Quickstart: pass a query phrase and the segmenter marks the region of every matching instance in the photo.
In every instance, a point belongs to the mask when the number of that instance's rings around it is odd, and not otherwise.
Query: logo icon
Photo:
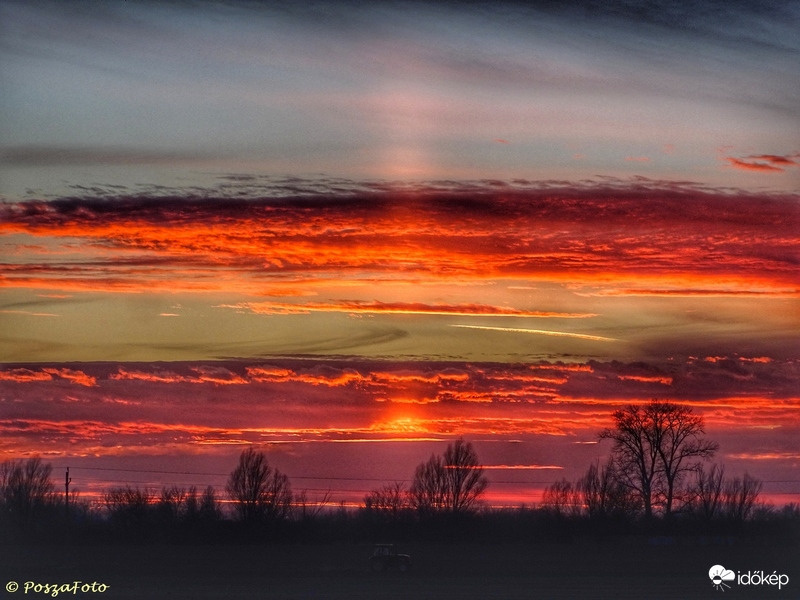
[[[736,575],[732,570],[725,569],[722,565],[713,565],[709,571],[709,576],[715,589],[725,591],[725,588],[730,589],[731,586],[726,583],[735,579]]]

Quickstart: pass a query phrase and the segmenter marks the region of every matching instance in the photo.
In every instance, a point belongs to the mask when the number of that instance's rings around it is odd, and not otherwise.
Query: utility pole
[[[67,466],[65,476],[65,504],[67,520],[69,521],[69,486],[71,482],[71,479],[69,475],[69,468]]]

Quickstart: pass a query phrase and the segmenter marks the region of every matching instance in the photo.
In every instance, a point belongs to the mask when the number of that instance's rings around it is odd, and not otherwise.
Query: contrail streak
[[[500,327],[471,325],[463,325],[455,324],[450,327],[484,330],[535,334],[562,337],[569,337],[597,341],[618,341],[614,338],[605,337],[585,334],[545,330],[518,328]]]

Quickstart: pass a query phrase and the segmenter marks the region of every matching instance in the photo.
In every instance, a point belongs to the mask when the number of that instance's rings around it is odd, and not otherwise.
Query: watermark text
[[[15,581],[9,581],[6,585],[6,591],[10,593],[14,593],[21,590],[23,594],[40,594],[54,598],[60,595],[77,595],[79,591],[84,594],[91,593],[103,593],[110,589],[110,585],[96,581],[92,582],[74,581],[66,583],[46,583],[31,581],[27,581],[21,584]]]

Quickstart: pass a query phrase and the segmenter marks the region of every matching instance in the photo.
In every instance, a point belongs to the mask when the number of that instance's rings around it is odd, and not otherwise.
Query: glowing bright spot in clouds
[[[400,406],[394,405],[385,416],[382,420],[374,422],[369,428],[370,432],[396,434],[430,434],[430,421],[421,417],[419,408],[410,403],[404,403]]]
[[[410,417],[399,418],[392,421],[383,427],[387,430],[397,432],[419,432],[422,428],[422,423],[419,419],[415,419]]]
[[[551,336],[566,337],[596,341],[617,341],[616,339],[607,337],[584,334],[546,330],[517,328],[470,325],[455,324],[450,327],[507,332],[534,334]]]

